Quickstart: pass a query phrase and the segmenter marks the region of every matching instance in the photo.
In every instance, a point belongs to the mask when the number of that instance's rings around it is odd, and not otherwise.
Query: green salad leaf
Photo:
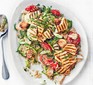
[[[72,26],[72,21],[71,20],[67,20],[68,24],[68,25],[69,30]]]

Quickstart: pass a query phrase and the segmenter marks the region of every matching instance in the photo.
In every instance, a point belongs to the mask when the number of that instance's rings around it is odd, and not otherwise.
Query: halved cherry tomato
[[[55,70],[59,67],[58,62],[56,62],[54,63],[52,58],[48,58],[47,55],[40,55],[40,61],[45,65],[49,66],[54,70]]]
[[[72,44],[75,44],[77,46],[80,42],[81,41],[80,36],[79,34],[72,32],[71,31],[67,37],[67,41]],[[69,37],[73,34],[76,34],[78,36],[76,37],[78,38],[74,39],[71,37]],[[74,36],[73,35],[73,37],[74,37]]]
[[[37,10],[39,8],[37,6],[33,5],[29,6],[24,9],[27,11],[33,12]]]
[[[33,51],[32,50],[28,50],[27,53],[27,55],[26,55],[28,59],[32,57]]]
[[[56,63],[53,63],[50,65],[53,70],[55,70],[59,67],[58,62],[54,62]]]
[[[43,59],[43,55],[39,55],[39,59],[42,63]]]
[[[47,55],[40,55],[40,61],[45,65],[51,65],[53,63],[53,59],[52,58],[48,58]]]
[[[61,16],[61,14],[59,10],[53,9],[52,8],[51,13],[56,16]]]
[[[51,65],[53,62],[53,60],[49,59],[45,60],[44,61],[45,65]]]
[[[49,50],[52,51],[52,49],[50,45],[46,42],[42,42],[41,45],[45,50]]]

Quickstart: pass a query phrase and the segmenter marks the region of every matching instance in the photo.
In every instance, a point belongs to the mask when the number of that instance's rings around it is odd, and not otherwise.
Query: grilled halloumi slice
[[[56,26],[58,32],[63,32],[68,29],[68,24],[66,18],[63,17],[60,24]]]
[[[38,41],[43,42],[47,39],[51,39],[53,37],[53,33],[52,33],[51,29],[47,29],[46,31],[42,33],[38,33]]]
[[[36,10],[38,11],[32,12],[30,14],[30,18],[35,18],[41,15],[41,14],[40,10]]]
[[[38,40],[39,42],[43,42],[47,39],[46,38],[43,33],[38,33]]]
[[[37,29],[28,29],[29,33],[30,31],[31,36],[36,36],[37,34]]]
[[[77,63],[73,63],[73,64],[63,67],[62,67],[57,71],[61,74],[67,75],[66,76],[70,74],[71,70],[73,69],[76,64]]]
[[[70,66],[68,65],[69,66],[66,65],[65,67],[65,65],[61,67],[58,71],[58,73],[62,74],[65,73],[66,70],[69,69]]]
[[[44,36],[47,38],[45,39],[49,39],[53,37],[53,34],[51,29],[47,29],[44,33]]]
[[[72,54],[72,55],[76,55],[77,49],[74,44],[67,44],[63,49],[63,50],[68,52]]]
[[[61,51],[63,50],[59,51],[56,51],[55,55],[54,53],[55,59],[55,60],[61,63],[62,65],[62,66],[59,70],[58,68],[58,72],[61,74],[65,74],[68,75],[70,72],[73,66],[71,65],[75,65],[77,61],[76,57],[73,55],[69,56],[69,53],[66,51]]]
[[[38,10],[34,12],[29,12],[25,13],[27,12],[24,13],[23,12],[21,17],[22,21],[24,21],[30,24],[32,24],[32,21],[29,19],[34,18],[34,19],[40,16],[41,14],[40,10]]]
[[[21,20],[26,22],[30,24],[31,24],[31,22],[30,18],[38,18],[36,17],[40,16],[41,13],[40,10],[36,10],[38,11],[32,12],[22,13]]]
[[[70,72],[75,65],[77,61],[76,60],[75,56],[73,57],[67,59],[66,58],[64,62],[62,62],[62,66],[58,71],[59,73],[68,75],[70,73],[69,70]],[[68,71],[67,72],[67,70],[68,70]]]
[[[37,29],[38,29],[38,33],[43,33],[44,29],[43,27],[38,26]]]
[[[64,60],[65,57],[68,56],[68,53],[65,51],[66,52],[58,51],[54,54],[56,60],[61,63],[62,63],[62,58]]]
[[[31,22],[30,25],[35,26],[37,29],[38,34],[39,33],[43,33],[44,29],[43,27],[38,26],[35,22]]]

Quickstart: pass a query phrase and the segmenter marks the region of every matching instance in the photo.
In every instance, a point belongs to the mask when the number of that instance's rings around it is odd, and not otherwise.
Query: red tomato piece
[[[45,65],[51,65],[53,62],[53,60],[49,59],[45,60],[44,61]]]
[[[77,46],[80,42],[81,41],[80,36],[78,33],[70,32],[68,36],[67,37],[67,41],[72,44],[75,44]],[[73,34],[77,34],[77,38],[75,39],[74,39],[69,36]]]
[[[58,62],[53,63],[51,64],[51,68],[55,70],[59,67]]]
[[[29,6],[24,9],[27,11],[33,12],[37,10],[39,8],[37,6],[33,5]]]
[[[43,59],[43,55],[40,55],[39,57],[40,61],[44,64]]]
[[[52,58],[48,58],[47,55],[40,55],[40,61],[45,65],[51,65],[53,63],[53,59]]]
[[[45,50],[49,50],[52,51],[52,49],[50,45],[46,42],[42,42],[41,45]]]
[[[55,70],[59,67],[58,62],[56,62],[54,63],[52,58],[48,58],[47,55],[40,55],[40,60],[42,63],[43,64],[49,66],[54,70]]]
[[[51,13],[56,16],[61,16],[61,14],[59,10],[53,9],[52,8]]]

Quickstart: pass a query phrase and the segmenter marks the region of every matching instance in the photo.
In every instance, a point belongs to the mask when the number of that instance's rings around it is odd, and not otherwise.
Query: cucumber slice
[[[19,44],[31,44],[31,42],[27,37],[23,37],[25,38],[19,39]]]
[[[27,51],[31,49],[32,50],[33,50],[35,54],[37,54],[36,50],[34,48],[27,44],[20,44],[18,47],[17,52],[23,56],[23,57],[27,57],[26,56]]]
[[[29,48],[24,45],[19,45],[17,51],[17,52],[23,56],[24,57],[26,57],[27,50],[29,50]]]
[[[62,38],[62,36],[56,33],[53,34],[58,38]]]
[[[45,50],[40,53],[41,54],[51,53],[50,52],[49,50]]]

